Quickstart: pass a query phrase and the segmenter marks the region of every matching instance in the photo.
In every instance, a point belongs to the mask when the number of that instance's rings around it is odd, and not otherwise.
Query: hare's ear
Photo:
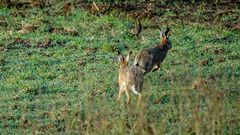
[[[117,51],[117,54],[120,55],[121,55],[121,53],[118,49]]]
[[[124,57],[123,56],[119,50],[117,50],[118,56],[118,58],[119,62],[123,62],[124,61]]]
[[[121,55],[118,55],[118,58],[119,62],[124,62],[125,58]]]
[[[132,51],[130,51],[127,56],[126,59],[127,62],[129,62],[130,56],[132,53]]]
[[[159,28],[160,32],[159,30],[160,36],[161,38],[164,37],[164,32],[160,29]]]
[[[165,36],[168,37],[169,37],[170,33],[170,28],[168,26],[165,32]]]

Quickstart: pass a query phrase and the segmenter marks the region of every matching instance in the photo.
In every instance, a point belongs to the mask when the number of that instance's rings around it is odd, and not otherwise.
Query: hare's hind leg
[[[155,71],[159,70],[160,66],[160,64],[159,64],[155,66],[154,66],[151,72],[155,72]]]
[[[125,89],[126,96],[127,94],[127,103],[128,105],[131,101],[131,97],[129,92],[129,88],[127,86]]]
[[[140,93],[138,96],[137,106],[139,106],[142,100],[142,95]]]
[[[119,100],[123,93],[124,93],[125,85],[120,85],[118,96],[117,101],[119,101]]]
[[[141,91],[139,90],[140,89],[136,90],[136,86],[134,84],[131,88],[134,93],[138,95],[138,98],[137,105],[139,105],[141,100],[141,93],[137,91]]]

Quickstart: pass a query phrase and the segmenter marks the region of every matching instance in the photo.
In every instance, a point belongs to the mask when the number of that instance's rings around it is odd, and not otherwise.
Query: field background
[[[108,134],[163,134],[174,135],[179,134],[188,135],[240,135],[240,129],[240,15],[240,2],[218,0],[210,2],[204,1],[185,1],[181,2],[164,0],[151,2],[142,0],[138,2],[130,1],[121,2],[116,0],[112,2],[93,1],[67,1],[63,2],[59,0],[48,1],[34,0],[1,0],[0,5],[0,134]],[[131,64],[135,55],[141,50],[160,43],[159,28],[164,29],[169,26],[171,30],[170,38],[173,47],[169,52],[159,71],[146,75],[143,91],[143,103],[140,107],[136,107],[136,96],[131,92],[133,99],[130,105],[126,105],[126,95],[122,97],[119,103],[115,101],[118,91],[118,65],[116,49],[120,50],[126,55],[131,49],[133,53],[131,60]],[[136,19],[140,19],[144,28],[139,36],[134,36],[131,32],[136,25]]]

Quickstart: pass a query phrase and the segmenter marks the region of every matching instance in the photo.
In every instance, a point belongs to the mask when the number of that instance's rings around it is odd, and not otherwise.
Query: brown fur
[[[161,43],[160,45],[162,48],[163,45],[167,45],[167,39],[168,38],[164,37],[161,39]],[[155,46],[158,47],[160,46]]]
[[[127,103],[130,103],[131,99],[131,97],[129,91],[131,88],[134,93],[138,94],[138,103],[140,102],[141,98],[141,93],[143,85],[143,74],[140,68],[134,65],[130,67],[128,67],[128,63],[129,59],[131,53],[129,53],[127,57],[124,57],[124,56],[120,54],[120,51],[118,57],[120,63],[119,74],[119,88],[118,101],[124,92],[125,92],[127,96]]]
[[[160,65],[164,60],[166,56],[169,49],[171,49],[171,41],[169,39],[169,35],[170,29],[168,28],[165,33],[161,33],[162,38],[161,41],[160,45],[159,45],[143,50],[139,53],[137,55],[135,58],[134,63],[134,65],[139,66],[142,70],[144,74],[151,72],[153,72],[159,69],[160,67]]]

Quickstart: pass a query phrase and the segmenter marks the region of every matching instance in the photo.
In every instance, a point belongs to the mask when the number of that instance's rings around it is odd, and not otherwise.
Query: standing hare
[[[159,69],[160,67],[160,65],[164,60],[167,54],[169,49],[171,49],[171,42],[169,38],[170,29],[168,27],[167,30],[163,33],[161,30],[160,33],[161,37],[162,37],[160,45],[159,45],[149,48],[143,50],[139,53],[137,55],[135,58],[134,63],[135,66],[139,66],[144,74],[151,72],[153,72]]]
[[[119,74],[119,89],[118,100],[120,99],[121,95],[125,92],[127,96],[127,102],[129,105],[131,98],[129,91],[131,89],[134,93],[138,95],[138,105],[141,99],[141,93],[143,85],[143,74],[141,68],[137,66],[132,65],[131,67],[128,67],[129,59],[132,52],[130,52],[125,58],[118,50],[118,59],[120,63]]]

